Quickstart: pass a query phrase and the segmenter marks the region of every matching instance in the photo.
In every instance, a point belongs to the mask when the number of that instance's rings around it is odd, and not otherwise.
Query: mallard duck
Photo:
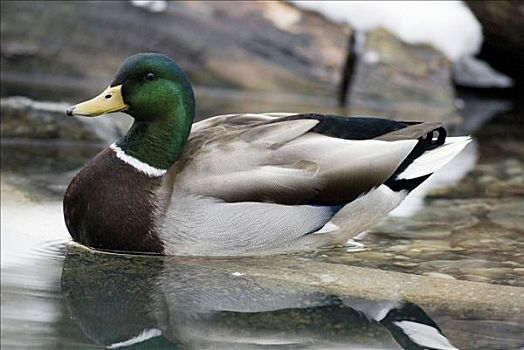
[[[221,115],[193,124],[195,101],[191,84],[182,69],[167,56],[154,53],[140,53],[125,59],[107,89],[92,99],[68,108],[66,114],[70,116],[92,116],[124,110],[135,121],[125,135],[86,164],[69,184],[64,199],[64,212],[66,225],[73,239],[86,246],[101,250],[174,255],[229,256],[270,254],[303,251],[342,244],[357,234],[371,227],[402,202],[406,195],[457,154],[469,141],[470,137],[448,137],[441,123],[403,122],[377,118],[354,118],[317,114],[270,113]]]

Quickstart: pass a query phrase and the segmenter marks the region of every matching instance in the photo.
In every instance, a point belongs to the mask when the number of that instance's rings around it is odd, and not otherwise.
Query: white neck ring
[[[114,143],[109,146],[115,153],[117,158],[121,159],[125,163],[131,166],[137,170],[145,174],[150,177],[159,177],[164,175],[168,171],[164,169],[158,169],[127,154],[119,147]]]

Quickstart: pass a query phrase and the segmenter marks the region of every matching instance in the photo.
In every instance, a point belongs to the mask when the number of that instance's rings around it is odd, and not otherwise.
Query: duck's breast
[[[80,171],[71,182],[64,197],[64,214],[67,228],[74,240],[87,246],[102,250],[159,253],[163,253],[163,246],[155,229],[156,189],[161,185],[161,178],[148,176],[120,160],[112,149],[108,148],[101,152],[84,167]]]

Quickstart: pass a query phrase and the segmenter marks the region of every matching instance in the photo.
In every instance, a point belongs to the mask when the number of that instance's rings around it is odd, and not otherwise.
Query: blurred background
[[[241,112],[310,112],[387,117],[399,120],[443,121],[452,135],[472,134],[474,141],[455,161],[433,177],[383,224],[349,247],[306,257],[313,262],[326,262],[335,266],[356,266],[480,284],[476,287],[487,299],[460,307],[443,305],[427,296],[425,288],[415,291],[455,345],[463,349],[514,349],[524,346],[521,306],[489,298],[482,288],[499,288],[509,295],[522,295],[524,278],[524,3],[519,1],[347,1],[1,1],[1,72],[2,288],[2,345],[11,348],[84,348],[98,339],[76,327],[64,302],[60,281],[68,236],[61,214],[61,198],[70,179],[86,161],[126,132],[132,119],[122,114],[98,118],[66,118],[63,111],[68,106],[96,95],[108,85],[122,60],[138,52],[161,52],[173,58],[190,76],[197,98],[197,121],[214,115]]]
[[[188,73],[195,87],[199,103],[199,117],[231,112],[283,110],[300,111],[336,111],[348,115],[363,114],[422,120],[442,120],[455,124],[468,99],[481,95],[505,99],[523,95],[523,6],[517,2],[330,2],[300,1],[236,2],[193,1],[167,2],[158,1],[58,2],[6,1],[2,6],[1,80],[3,97],[25,96],[37,101],[74,102],[92,95],[105,86],[123,59],[137,52],[162,52],[175,59]],[[9,104],[15,101],[3,99],[2,136],[16,137],[23,136],[40,137],[41,130],[27,130],[29,135],[23,134],[16,122],[11,123]],[[484,107],[499,110],[504,103],[497,101]],[[76,122],[57,119],[56,123],[69,125]],[[19,104],[30,104],[29,100],[18,100]]]
[[[200,99],[218,96],[218,100],[229,100],[223,95],[244,92],[252,101],[239,111],[259,111],[279,107],[266,104],[281,102],[309,110],[319,104],[350,108],[345,114],[369,113],[388,116],[452,120],[463,107],[458,90],[466,89],[478,92],[509,96],[523,89],[523,6],[517,2],[330,2],[300,1],[236,2],[192,1],[166,2],[158,1],[56,2],[6,1],[2,6],[1,49],[2,97],[20,95],[41,101],[72,102],[95,93],[105,86],[123,60],[134,53],[147,51],[162,52],[173,58],[188,72]],[[229,112],[227,104],[209,111],[203,108],[200,114]]]

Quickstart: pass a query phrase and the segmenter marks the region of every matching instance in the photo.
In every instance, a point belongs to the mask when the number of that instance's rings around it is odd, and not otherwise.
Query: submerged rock
[[[478,219],[473,215],[476,208],[467,206],[467,202],[457,200],[453,202],[446,200],[433,200],[430,205],[423,208],[413,216],[408,218],[404,217],[394,217],[390,216],[381,224],[371,229],[371,232],[387,235],[391,237],[402,238],[440,238],[448,236],[452,234],[454,230],[472,227],[478,223]]]
[[[509,230],[513,230],[523,232],[524,228],[524,202],[520,201],[508,201],[508,203],[505,203],[494,208],[491,212],[487,214],[487,218],[492,222],[504,228]]]

